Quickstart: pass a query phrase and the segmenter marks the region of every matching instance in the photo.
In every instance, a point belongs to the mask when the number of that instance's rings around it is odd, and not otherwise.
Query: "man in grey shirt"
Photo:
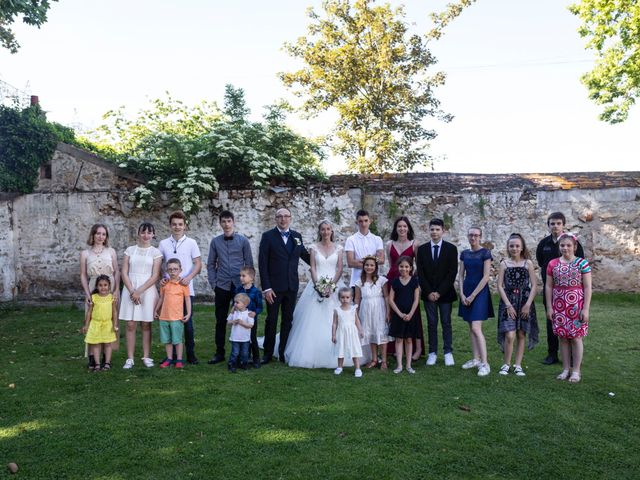
[[[230,305],[235,293],[236,288],[241,285],[239,277],[240,269],[245,266],[253,266],[253,260],[250,245],[247,238],[235,232],[234,215],[227,210],[220,212],[219,221],[224,233],[213,238],[210,244],[209,253],[207,264],[208,280],[214,290],[215,300],[215,313],[216,319],[215,334],[216,352],[213,358],[207,362],[210,364],[216,364],[225,361],[225,352],[227,317]]]

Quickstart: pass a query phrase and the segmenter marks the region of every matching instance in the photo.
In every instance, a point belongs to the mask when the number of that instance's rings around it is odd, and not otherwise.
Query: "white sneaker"
[[[429,353],[428,356],[426,363],[427,366],[432,366],[436,364],[437,358],[437,354],[435,353]]]
[[[526,374],[523,370],[521,366],[517,365],[515,366],[514,367],[514,372],[516,376],[526,376]]]
[[[507,364],[503,364],[500,369],[498,373],[501,375],[508,375],[510,367],[511,366]]]
[[[334,372],[335,375],[340,375],[342,373],[343,369],[339,367],[335,369]]]
[[[357,378],[359,378],[363,376],[363,374],[361,369],[356,369],[354,375]]]
[[[123,369],[131,369],[134,365],[134,360],[130,358],[128,359],[127,359],[123,367]]]
[[[393,370],[393,372],[394,374],[398,374],[402,372],[403,368],[400,366]]]
[[[411,367],[409,367],[406,369],[409,374],[415,374],[415,370]]]
[[[489,364],[480,364],[477,375],[480,376],[485,376],[489,375],[490,371],[490,368]]]
[[[153,359],[144,357],[141,359],[145,367],[150,368],[154,367],[154,363]]]
[[[466,362],[462,365],[462,369],[470,369],[475,367],[479,367],[481,365],[480,361],[474,358]]]
[[[451,366],[455,365],[454,357],[453,357],[452,353],[446,353],[444,356],[444,360],[445,366]]]

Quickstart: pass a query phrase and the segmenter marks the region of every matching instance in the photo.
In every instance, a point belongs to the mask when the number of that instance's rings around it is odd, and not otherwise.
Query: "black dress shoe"
[[[558,363],[559,361],[557,357],[558,356],[549,355],[541,362],[546,365],[550,365]]]
[[[187,363],[193,365],[198,365],[199,363],[199,362],[198,358],[194,357],[193,358],[187,359]]]
[[[261,367],[261,363],[258,361],[254,361],[253,364],[253,368],[258,369]]]
[[[260,362],[261,365],[265,365],[271,362],[272,358],[273,357],[263,357],[261,361]]]
[[[207,362],[208,364],[212,365],[223,362],[225,358],[223,357],[225,356],[216,354],[212,359]]]

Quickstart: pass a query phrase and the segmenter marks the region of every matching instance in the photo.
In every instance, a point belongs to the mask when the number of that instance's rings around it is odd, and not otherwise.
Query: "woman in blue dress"
[[[485,338],[482,331],[483,322],[494,315],[488,283],[490,275],[492,257],[489,251],[481,246],[480,242],[482,234],[481,228],[471,227],[468,231],[469,244],[471,248],[463,251],[460,256],[459,279],[460,302],[458,315],[464,319],[469,325],[473,358],[462,365],[462,369],[478,368],[478,376],[487,376],[490,372],[490,367],[487,358],[487,351]]]

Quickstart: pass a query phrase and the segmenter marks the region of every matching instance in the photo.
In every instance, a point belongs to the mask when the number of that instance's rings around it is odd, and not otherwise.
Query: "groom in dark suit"
[[[431,240],[418,248],[417,257],[417,272],[422,296],[427,314],[429,354],[426,361],[427,366],[435,365],[437,358],[437,338],[438,312],[442,325],[444,349],[444,361],[446,366],[454,366],[454,359],[452,353],[452,332],[451,319],[452,303],[458,299],[454,286],[458,267],[458,255],[457,248],[452,244],[443,240],[444,228],[443,220],[435,218],[430,221],[429,226]]]
[[[259,269],[263,293],[267,303],[267,316],[265,325],[264,355],[261,363],[266,364],[271,361],[274,351],[278,317],[281,308],[282,314],[279,349],[278,355],[281,362],[284,362],[284,353],[292,323],[299,285],[298,272],[298,265],[301,257],[309,265],[310,257],[303,243],[301,235],[289,228],[291,221],[291,212],[285,208],[281,208],[276,213],[276,227],[263,233],[259,248]]]

